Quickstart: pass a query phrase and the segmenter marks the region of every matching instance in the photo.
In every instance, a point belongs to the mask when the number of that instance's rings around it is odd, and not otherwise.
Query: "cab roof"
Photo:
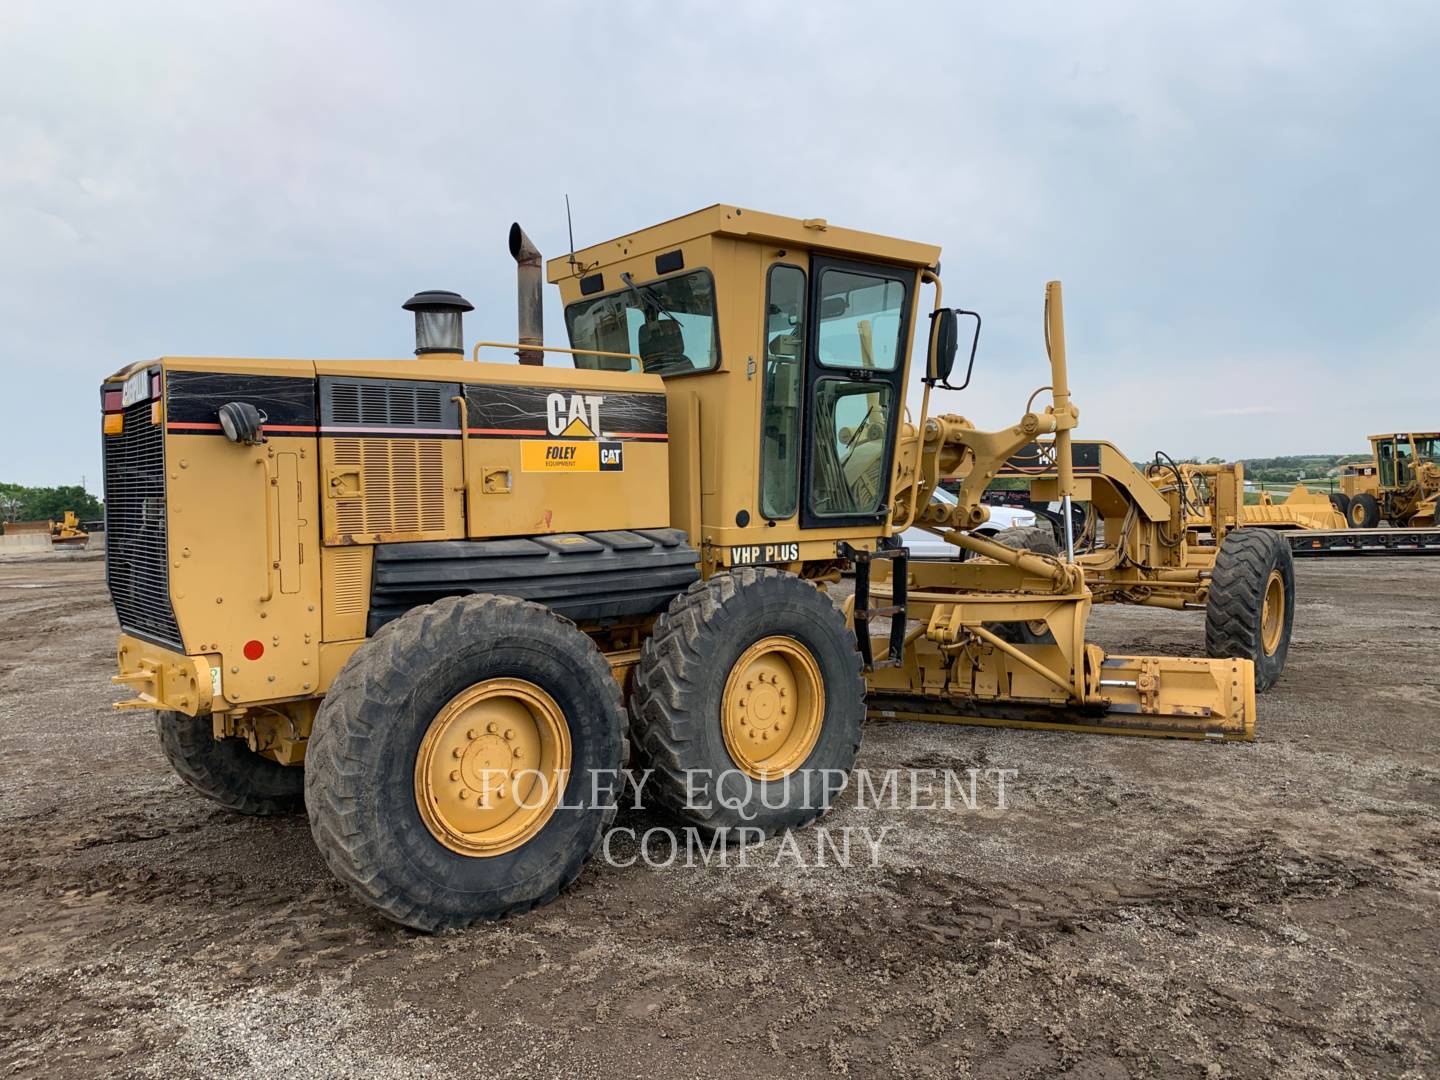
[[[833,226],[821,218],[797,219],[717,203],[707,208],[547,261],[547,279],[552,283],[648,253],[667,250],[700,237],[715,235],[756,242],[781,244],[920,268],[937,267],[941,249],[937,246]]]

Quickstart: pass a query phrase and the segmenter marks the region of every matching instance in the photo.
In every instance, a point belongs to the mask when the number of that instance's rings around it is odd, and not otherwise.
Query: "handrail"
[[[638,361],[643,365],[643,360],[639,355],[635,354],[588,349],[580,349],[552,346],[522,345],[518,343],[512,343],[492,341],[480,341],[472,348],[471,361],[478,362],[480,349],[485,348],[498,348],[517,351],[526,350],[534,350],[575,355],[590,355],[603,357],[622,358]]]
[[[903,524],[897,527],[892,520],[891,527],[892,535],[903,532],[912,526],[918,515],[917,499],[922,480],[921,471],[925,433],[931,387],[927,380],[923,389],[919,423],[916,427],[914,469],[914,478],[911,486],[908,513]],[[933,284],[935,289],[933,311],[938,312],[942,304],[942,287],[938,275],[927,269],[921,275],[922,282]],[[934,320],[932,319],[931,347],[934,342]]]
[[[260,603],[269,603],[274,597],[274,572],[278,567],[278,561],[274,534],[277,530],[271,505],[272,501],[271,489],[276,486],[276,481],[272,480],[266,460],[258,457],[255,462],[261,467],[262,479],[264,483],[263,494],[263,517],[265,529],[266,562],[266,589],[259,599]]]

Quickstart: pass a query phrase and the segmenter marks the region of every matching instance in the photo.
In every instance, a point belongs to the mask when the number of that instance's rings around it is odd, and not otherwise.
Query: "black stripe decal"
[[[216,424],[219,407],[231,401],[248,402],[265,414],[267,425],[313,426],[316,422],[315,383],[314,378],[247,374],[170,370],[165,375],[166,419],[169,424]]]

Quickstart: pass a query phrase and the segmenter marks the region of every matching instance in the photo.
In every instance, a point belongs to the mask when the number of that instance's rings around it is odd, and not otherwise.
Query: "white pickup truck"
[[[926,530],[913,526],[902,534],[902,541],[913,557],[919,559],[954,559],[962,557],[961,549]],[[1033,526],[1037,521],[1037,515],[1031,511],[996,505],[986,504],[991,516],[987,522],[974,531],[980,536],[992,536],[998,531],[1012,527]],[[932,493],[932,499],[954,506],[958,501],[955,496],[941,488],[936,488]]]

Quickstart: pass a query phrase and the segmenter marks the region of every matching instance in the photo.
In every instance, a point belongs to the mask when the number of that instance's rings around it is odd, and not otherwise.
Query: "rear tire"
[[[1246,658],[1254,661],[1256,691],[1264,691],[1276,683],[1284,667],[1294,619],[1294,580],[1293,557],[1287,542],[1269,530],[1258,528],[1241,528],[1228,533],[1216,557],[1208,595],[1206,621],[1206,653],[1213,658]]]
[[[1349,496],[1340,492],[1333,492],[1329,494],[1329,500],[1335,510],[1345,517],[1347,526],[1349,525],[1349,512],[1351,501]]]
[[[164,711],[156,713],[157,732],[161,747],[173,769],[190,787],[229,810],[253,816],[272,816],[293,813],[303,808],[304,769],[297,766],[283,766],[250,750],[246,743],[237,739],[215,739],[210,717],[195,718],[178,712]]]
[[[609,665],[591,640],[571,623],[540,605],[505,596],[477,595],[444,599],[412,610],[360,647],[337,677],[316,717],[307,755],[306,798],[314,840],[332,871],[361,899],[395,921],[426,932],[527,911],[554,898],[597,849],[614,818],[628,752],[621,695]]]
[[[1347,512],[1347,519],[1351,528],[1374,528],[1378,526],[1380,519],[1380,511],[1378,502],[1374,496],[1368,493],[1360,493],[1352,497]]]
[[[796,576],[773,569],[744,567],[717,574],[675,598],[645,644],[635,676],[632,717],[639,754],[652,773],[645,794],[706,835],[742,830],[753,836],[806,825],[826,810],[853,767],[861,739],[865,686],[855,635],[828,596]]]

